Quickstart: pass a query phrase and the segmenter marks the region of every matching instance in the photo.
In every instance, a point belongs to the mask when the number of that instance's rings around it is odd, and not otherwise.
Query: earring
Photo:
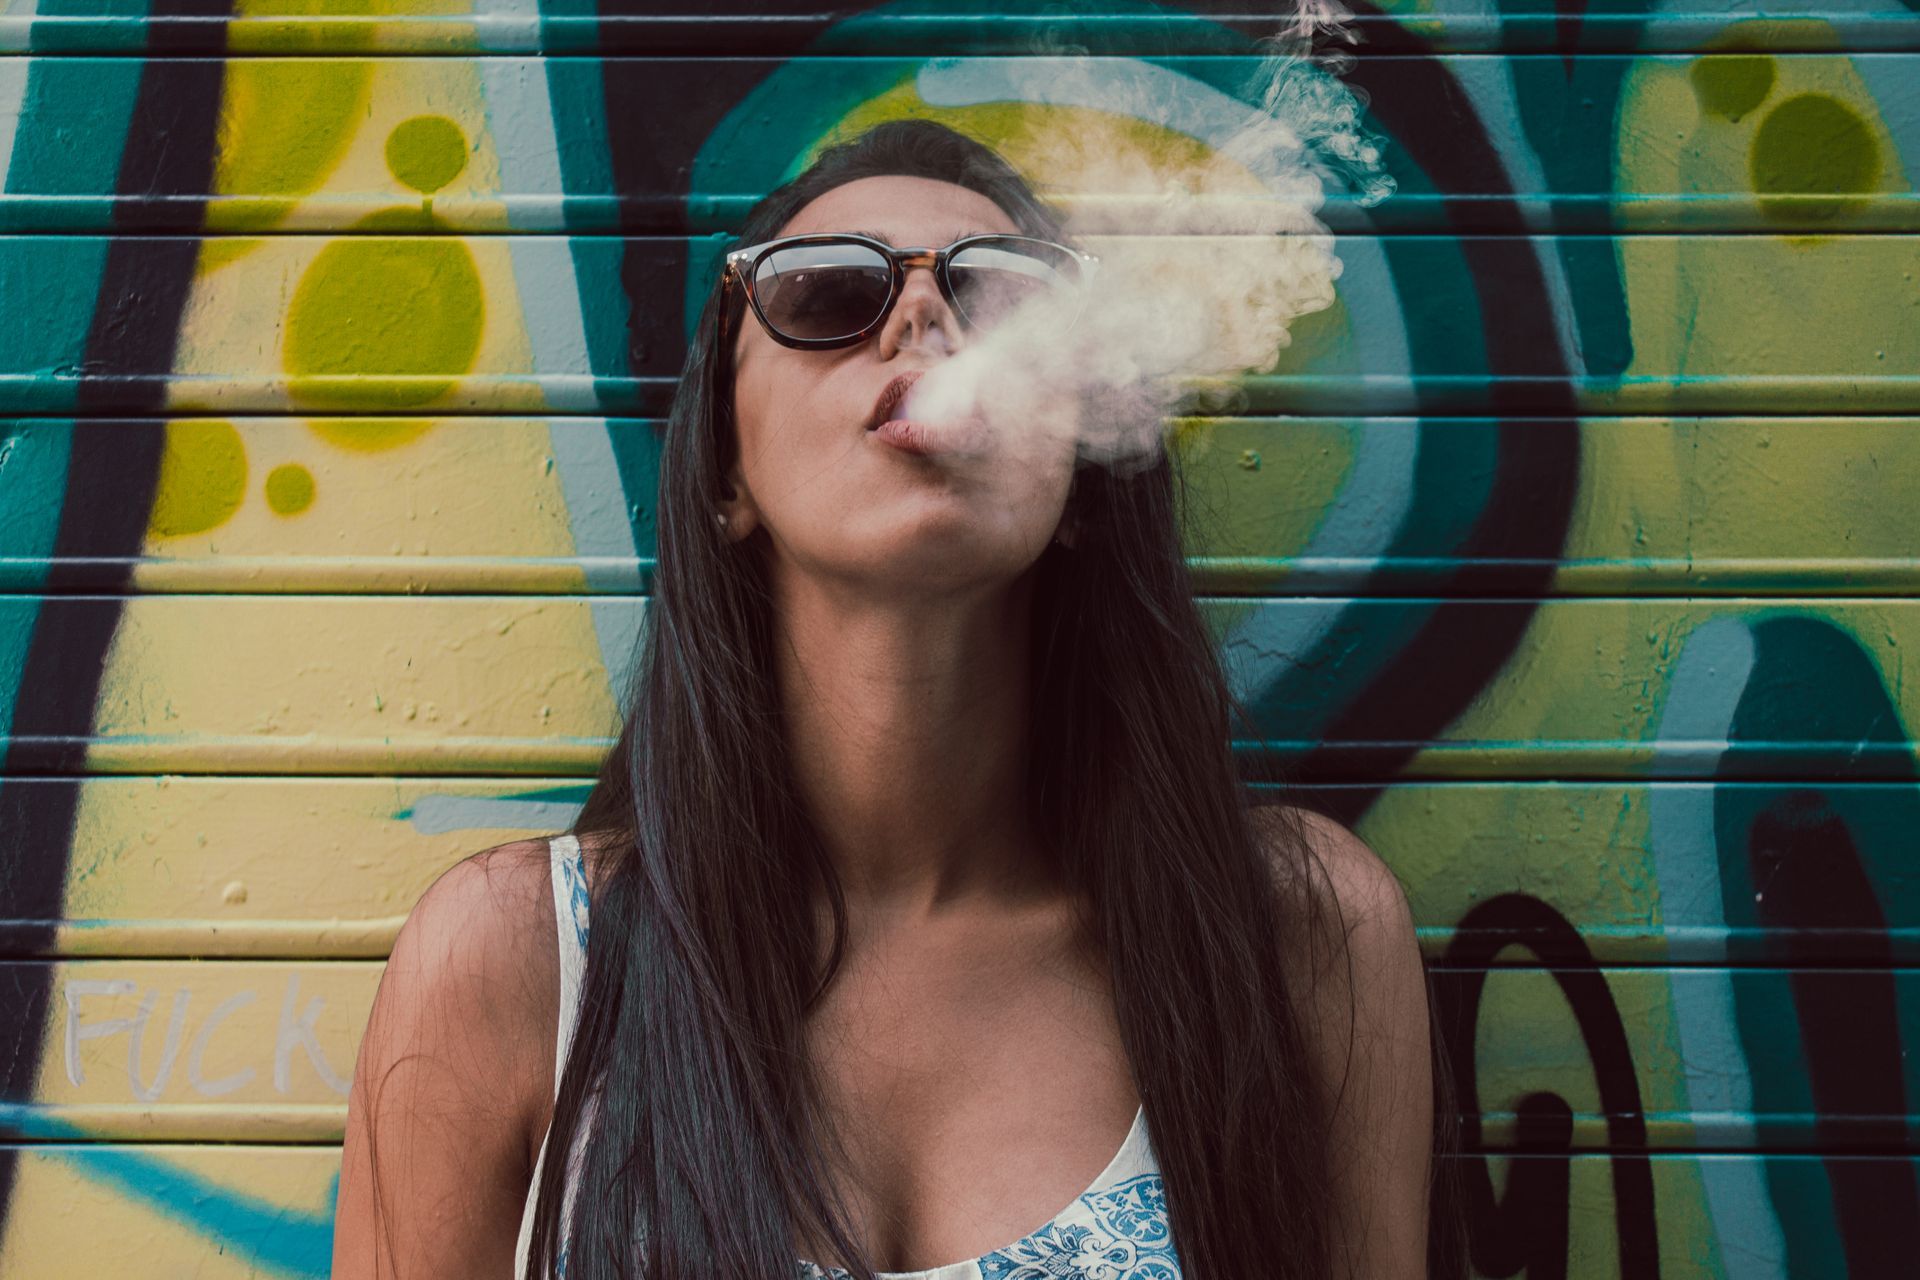
[[[725,512],[717,511],[714,513],[715,521],[719,527],[724,528],[728,525],[728,517]]]

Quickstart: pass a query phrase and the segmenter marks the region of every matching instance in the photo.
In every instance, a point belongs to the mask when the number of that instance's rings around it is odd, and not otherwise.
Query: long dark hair
[[[554,1264],[566,1152],[587,1119],[576,1212],[567,1232],[566,1280],[642,1275],[651,1280],[758,1280],[795,1274],[797,1239],[825,1240],[859,1280],[872,1277],[826,1176],[831,1131],[805,1051],[804,1018],[835,977],[846,933],[845,898],[790,772],[775,683],[763,531],[730,543],[712,518],[732,461],[731,389],[717,376],[718,288],[702,310],[665,432],[657,508],[658,568],[623,728],[573,829],[585,846],[611,849],[593,907],[580,1019],[558,1088],[532,1237],[532,1274]],[[1124,476],[1083,464],[1068,498],[1074,545],[1051,544],[1034,567],[1030,814],[1107,957],[1119,1027],[1144,1107],[1184,1273],[1203,1280],[1330,1275],[1327,1131],[1281,940],[1321,926],[1309,899],[1310,847],[1295,824],[1278,861],[1263,852],[1230,746],[1235,705],[1196,603],[1179,533],[1176,470],[1163,450],[1157,462]],[[1021,177],[990,148],[931,121],[893,121],[833,147],[753,208],[736,243],[764,241],[822,192],[865,176],[909,175],[949,182],[987,195],[1027,234],[1063,239],[1062,225]],[[812,907],[823,892],[833,911],[828,962],[820,966]]]

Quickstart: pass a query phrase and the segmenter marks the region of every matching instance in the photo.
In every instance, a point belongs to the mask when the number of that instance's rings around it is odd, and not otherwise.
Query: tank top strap
[[[588,922],[589,898],[583,855],[578,839],[569,832],[548,839],[559,965],[559,1003],[555,1055],[554,1089],[556,1098],[578,1018],[583,981]],[[548,1135],[543,1135],[525,1200],[516,1244],[514,1277],[526,1275],[539,1184],[549,1151]],[[561,1223],[570,1222],[577,1190],[580,1136],[577,1132],[570,1150],[562,1200]],[[568,1247],[563,1230],[556,1269],[560,1280],[564,1280]]]
[[[555,1095],[577,1021],[583,981],[590,901],[582,851],[577,837],[570,833],[552,837],[549,842],[559,961],[559,1017],[555,1051]]]

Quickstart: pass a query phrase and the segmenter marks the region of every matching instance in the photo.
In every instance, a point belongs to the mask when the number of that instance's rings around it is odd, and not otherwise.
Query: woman
[[[1404,895],[1377,857],[1339,825],[1292,807],[1249,808],[1229,746],[1232,703],[1184,566],[1168,457],[1125,475],[1076,463],[1071,440],[1041,429],[969,455],[945,451],[939,424],[894,425],[913,379],[963,352],[995,319],[996,263],[1053,299],[1078,287],[1061,226],[1009,166],[982,146],[931,122],[893,122],[837,148],[757,205],[701,316],[667,429],[659,498],[659,570],[628,720],[570,836],[498,846],[456,864],[425,893],[396,940],[356,1065],[336,1222],[335,1276],[499,1276],[528,1256],[531,1275],[672,1277],[973,1276],[1408,1277],[1423,1274],[1432,1105],[1426,989]],[[892,246],[943,246],[977,235],[999,253],[887,266],[870,243],[771,258],[784,237],[851,231]]]

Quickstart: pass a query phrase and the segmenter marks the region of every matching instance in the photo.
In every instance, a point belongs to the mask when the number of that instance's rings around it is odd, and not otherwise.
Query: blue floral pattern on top
[[[1012,1245],[984,1256],[978,1263],[983,1280],[1054,1280],[1058,1277],[1072,1277],[1076,1280],[1178,1280],[1179,1271],[1166,1216],[1162,1180],[1157,1173],[1131,1178],[1105,1191],[1084,1195],[1080,1201],[1091,1211],[1089,1224],[1056,1222]]]
[[[1063,1276],[1079,1280],[1178,1280],[1180,1274],[1167,1220],[1162,1182],[1158,1173],[1132,1177],[1104,1191],[1084,1195],[1079,1202],[1090,1210],[1086,1223],[1058,1220],[1014,1244],[985,1256],[977,1263],[983,1280],[1057,1280]]]
[[[1167,1217],[1162,1179],[1157,1171],[1137,1173],[1087,1192],[1047,1224],[1018,1241],[971,1261],[909,1273],[878,1273],[883,1277],[903,1274],[917,1280],[1165,1280],[1180,1280],[1181,1272]],[[851,1280],[849,1271],[802,1261],[797,1280]]]
[[[575,952],[570,958],[583,963],[588,936],[590,899],[584,864],[584,853],[576,837],[572,837],[565,856],[554,861],[570,909],[572,934],[575,944]],[[570,1242],[563,1232],[560,1239],[555,1260],[555,1280],[565,1280]]]
[[[572,921],[574,936],[580,950],[584,952],[588,935],[590,898],[584,868],[584,854],[579,852],[578,840],[574,841],[575,856],[561,858],[559,868],[572,910]]]

